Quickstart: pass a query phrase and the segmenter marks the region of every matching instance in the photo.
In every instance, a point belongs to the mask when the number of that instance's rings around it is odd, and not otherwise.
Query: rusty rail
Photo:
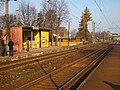
[[[76,52],[78,50],[74,49],[70,49],[72,50],[62,51],[58,52],[44,55],[41,56],[31,57],[23,59],[10,62],[6,62],[0,65],[0,71],[4,71],[16,68],[17,67],[23,66],[29,64],[37,62],[35,61],[37,60],[41,62],[45,62],[47,58],[48,59],[51,58],[55,58],[59,56],[65,55],[69,53],[71,54]]]
[[[33,86],[41,81],[45,80],[46,78],[51,78],[51,82],[53,79],[51,77],[53,77],[57,73],[64,70],[64,69],[67,69],[69,67],[79,62],[80,60],[84,60],[85,58],[88,58],[90,56],[94,54],[97,52],[100,53],[100,50],[93,52],[87,55],[88,55],[66,66],[65,66],[42,77],[35,80],[18,88],[16,90],[25,90]],[[70,80],[65,82],[64,84],[61,85],[61,86],[58,86],[58,85],[57,86],[55,82],[53,82],[57,89],[60,89],[60,90],[66,88],[66,87],[73,85],[73,81],[77,81],[75,80],[76,79],[75,77],[77,77],[76,75],[75,76],[73,76],[73,78],[69,79]],[[91,66],[91,63],[89,63],[87,66],[85,66],[82,70],[79,71],[79,73],[81,72],[82,73],[82,75],[85,75],[83,74],[83,69],[85,73],[85,71],[88,71],[88,69],[86,69],[86,67],[90,67]],[[92,63],[96,61],[95,59]],[[86,70],[84,70],[85,68]],[[75,79],[74,78],[75,78]],[[74,83],[75,83],[75,82]],[[72,83],[72,84],[71,83]],[[71,85],[70,84],[71,84]]]
[[[69,89],[72,90],[73,87],[75,90],[74,85],[77,81],[81,81],[78,83],[83,82],[84,79],[85,79],[90,73],[109,52],[113,48],[113,46],[108,47],[107,50],[105,50],[105,52],[102,53],[102,54],[93,61],[86,66],[72,78],[66,82],[63,85],[58,88],[58,90],[69,90]],[[85,78],[83,79],[83,78]],[[82,79],[80,80],[80,79]],[[84,77],[85,76],[85,77]],[[71,89],[70,88],[71,88]]]

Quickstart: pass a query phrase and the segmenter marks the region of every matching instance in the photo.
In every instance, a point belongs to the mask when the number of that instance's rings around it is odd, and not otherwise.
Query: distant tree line
[[[30,0],[27,2],[24,0],[23,0],[19,3],[19,7],[15,12],[15,14],[10,14],[9,17],[9,25],[10,27],[23,26],[36,26],[48,28],[51,28],[50,40],[52,41],[53,37],[52,35],[55,34],[59,34],[60,36],[64,36],[65,33],[62,32],[65,30],[61,30],[61,28],[60,27],[62,23],[68,21],[69,17],[69,10],[66,2],[64,1],[66,0],[42,0],[42,4],[40,5],[41,9],[38,11],[34,5],[30,2]],[[72,33],[72,37],[78,37],[82,39],[89,40],[91,39],[91,34],[88,29],[88,23],[91,19],[92,20],[91,14],[87,6],[82,13],[82,15],[80,21],[78,30],[74,29],[71,33]],[[2,12],[4,12],[5,4],[5,0],[0,0],[0,28],[6,28],[6,19]],[[108,33],[106,32],[98,32],[94,34],[96,37],[101,38],[103,37],[103,33],[104,33],[105,36]]]
[[[68,12],[68,7],[65,1],[66,0],[44,0],[42,1],[41,10],[39,11],[38,12],[36,8],[32,3],[31,5],[30,1],[26,2],[25,0],[23,2],[23,0],[19,3],[19,7],[15,12],[15,14],[10,14],[9,17],[9,25],[10,27],[21,26],[37,26],[42,27],[51,28],[52,32],[51,31],[51,36],[54,32],[54,34],[58,34],[58,29],[62,23],[68,19],[69,11]],[[0,27],[5,28],[6,28],[6,19],[5,15],[0,15]],[[1,1],[0,0],[0,4],[5,3],[5,0]],[[2,10],[3,6],[0,5],[0,10]],[[52,40],[52,35],[51,38]]]
[[[43,1],[42,2],[42,6],[40,11],[38,12],[36,8],[33,4],[30,3],[30,1],[26,2],[27,1],[22,1],[19,3],[19,7],[15,12],[15,14],[11,14],[9,15],[10,21],[9,19],[10,27],[22,25],[23,26],[36,26],[45,27],[57,29],[56,28],[61,25],[62,22],[66,20],[68,16],[68,12],[67,5],[64,0],[45,0]],[[5,27],[5,15],[0,14],[0,21],[2,26]],[[6,7],[1,6],[4,4],[1,4],[6,2],[3,0],[4,1],[0,1],[0,11],[3,12],[2,9]]]

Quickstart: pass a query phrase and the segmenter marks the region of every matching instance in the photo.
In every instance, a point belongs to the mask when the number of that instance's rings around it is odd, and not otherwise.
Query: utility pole
[[[70,25],[70,21],[68,21],[68,47],[69,45],[69,39],[70,41],[69,37]]]
[[[105,30],[104,28],[103,38],[103,42],[105,42],[106,32],[105,34]]]
[[[19,15],[19,10],[17,8],[16,13],[16,24],[17,36],[18,37],[17,40],[18,41],[17,44],[18,44],[17,49],[19,52],[19,35],[18,32],[19,34],[18,29],[19,24],[18,26],[18,21],[19,17],[18,19]]]
[[[6,43],[7,45],[10,39],[10,34],[9,21],[9,11],[8,6],[9,8],[8,1],[9,0],[6,0],[5,4],[6,2],[6,37],[7,35],[6,39]],[[8,51],[8,48],[7,49]]]
[[[7,45],[10,40],[10,33],[9,20],[9,1],[11,0],[7,0],[5,1],[6,9],[5,15],[6,17],[6,37],[7,35],[6,39],[6,43]],[[13,0],[16,1],[18,0]],[[7,49],[8,51],[8,46]]]
[[[95,22],[93,20],[92,25],[92,41],[94,45],[95,42]]]
[[[57,18],[58,22],[58,23],[56,31],[56,37],[55,46],[58,46],[58,32],[60,25],[60,17]]]

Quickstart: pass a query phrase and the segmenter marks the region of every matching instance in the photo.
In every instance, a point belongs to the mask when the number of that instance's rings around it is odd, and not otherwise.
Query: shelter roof
[[[42,27],[29,26],[24,26],[21,28],[26,29],[28,29],[28,31],[34,30],[47,31],[51,31],[51,29],[50,28]]]

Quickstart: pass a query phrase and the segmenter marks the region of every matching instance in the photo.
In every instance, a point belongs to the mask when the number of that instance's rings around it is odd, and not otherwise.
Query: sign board
[[[33,30],[39,30],[39,27],[32,26]]]
[[[119,34],[117,33],[111,33],[110,36],[119,36]]]

